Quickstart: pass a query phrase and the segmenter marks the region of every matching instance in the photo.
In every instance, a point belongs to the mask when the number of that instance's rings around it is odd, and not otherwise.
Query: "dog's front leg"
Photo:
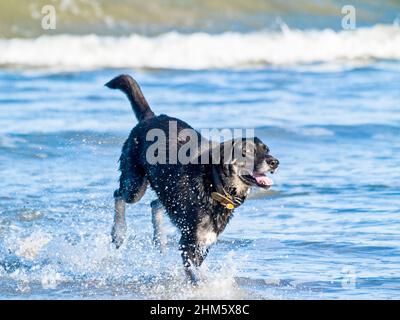
[[[182,250],[181,254],[183,262],[184,268],[185,273],[187,278],[193,286],[199,285],[198,284],[199,280],[195,273],[195,269],[196,267],[194,264],[194,252],[189,249],[190,250],[185,250],[184,248],[180,249]]]
[[[115,203],[114,222],[111,233],[112,238],[112,242],[115,244],[116,248],[119,248],[122,244],[125,238],[126,232],[127,230],[125,218],[125,208],[126,204],[124,200],[120,197],[115,197]]]
[[[196,273],[196,269],[201,266],[208,252],[208,248],[200,245],[194,241],[189,241],[184,238],[181,238],[180,245],[181,254],[183,261],[185,273],[190,282],[195,286],[199,284],[199,279]]]

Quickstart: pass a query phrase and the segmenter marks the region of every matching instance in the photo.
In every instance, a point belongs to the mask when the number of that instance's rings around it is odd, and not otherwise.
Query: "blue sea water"
[[[165,69],[115,69],[99,68],[87,71],[59,71],[15,69],[0,69],[0,299],[33,298],[57,299],[84,298],[146,299],[150,298],[329,299],[400,299],[400,65],[398,61],[385,60],[337,68],[322,67],[317,64],[306,66],[265,66],[195,70]],[[119,73],[129,73],[137,79],[154,111],[181,118],[196,128],[255,128],[256,135],[269,145],[272,154],[281,160],[280,170],[272,177],[275,184],[268,192],[253,189],[250,199],[235,212],[235,216],[211,251],[201,271],[204,280],[198,289],[186,285],[177,248],[178,233],[166,218],[165,227],[169,237],[167,251],[161,255],[151,244],[151,218],[149,204],[155,195],[149,190],[141,202],[128,207],[128,241],[117,251],[110,243],[110,232],[113,216],[113,193],[118,180],[117,162],[123,142],[136,122],[126,98],[120,93],[109,90],[102,85]]]

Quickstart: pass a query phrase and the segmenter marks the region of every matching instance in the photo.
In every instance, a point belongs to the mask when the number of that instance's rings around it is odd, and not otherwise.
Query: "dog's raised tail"
[[[155,115],[144,97],[142,92],[138,84],[131,76],[127,75],[119,75],[104,85],[111,89],[118,89],[125,93],[127,96],[138,121],[154,117]]]

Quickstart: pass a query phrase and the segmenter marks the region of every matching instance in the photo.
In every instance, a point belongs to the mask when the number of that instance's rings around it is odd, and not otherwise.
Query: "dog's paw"
[[[112,240],[117,249],[123,244],[126,234],[127,229],[125,225],[121,226],[121,225],[114,224],[112,228],[111,234]]]
[[[192,269],[185,269],[187,283],[191,286],[195,288],[199,286],[201,279],[195,273]]]
[[[200,285],[200,279],[196,276],[192,278],[191,278],[189,282],[189,286],[190,285],[194,288],[198,288]]]

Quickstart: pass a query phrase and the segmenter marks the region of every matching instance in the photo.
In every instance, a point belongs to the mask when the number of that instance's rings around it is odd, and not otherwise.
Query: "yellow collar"
[[[216,192],[212,192],[211,196],[213,200],[219,203],[229,210],[232,210],[237,207],[241,205],[242,203],[241,199],[235,197],[234,199],[231,195],[230,195],[226,193],[223,195],[220,193]]]
[[[225,189],[223,185],[220,177],[214,166],[212,168],[212,172],[213,180],[215,187],[216,191],[211,193],[211,195],[212,199],[220,204],[226,208],[230,210],[232,210],[242,204],[243,200],[237,197],[234,197],[228,193]]]

